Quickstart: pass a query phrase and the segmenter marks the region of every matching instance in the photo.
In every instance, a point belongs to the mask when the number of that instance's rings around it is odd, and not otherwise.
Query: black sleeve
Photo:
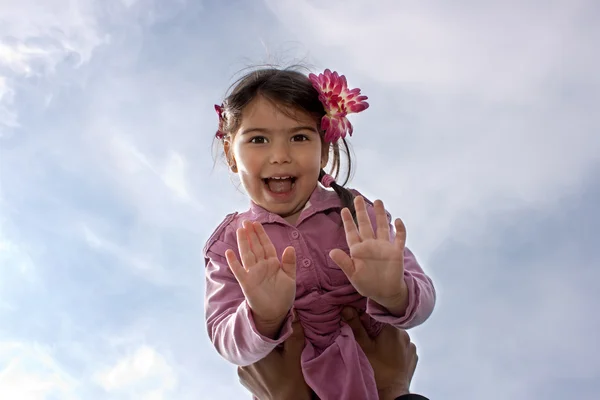
[[[408,394],[397,397],[395,400],[429,400],[429,399],[421,395],[415,394]]]

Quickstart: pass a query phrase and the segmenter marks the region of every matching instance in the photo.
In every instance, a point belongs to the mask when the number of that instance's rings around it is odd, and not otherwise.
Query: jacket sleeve
[[[205,304],[205,311],[208,333],[209,337],[219,354],[224,358],[235,365],[242,366],[253,364],[266,356],[278,345],[284,342],[292,334],[292,316],[291,311],[285,319],[280,332],[277,338],[271,339],[260,334],[257,330],[249,307],[240,286],[230,269],[224,256],[225,250],[230,247],[224,243],[217,241],[210,247],[205,256],[206,269]]]
[[[404,255],[404,279],[406,283],[409,297],[408,304],[405,314],[401,316],[394,316],[385,308],[371,299],[367,300],[366,312],[377,321],[390,324],[398,328],[405,329],[413,328],[423,323],[429,318],[433,311],[436,300],[436,292],[432,280],[428,277],[419,264],[414,254],[405,246]],[[387,213],[388,222],[390,227],[390,240],[395,241],[395,230],[393,225],[391,215]],[[368,207],[368,212],[375,231],[376,228],[376,219],[373,207]]]
[[[405,329],[409,329],[418,326],[427,320],[432,313],[436,302],[436,293],[432,281],[421,268],[412,252],[407,248],[405,248],[404,257],[404,277],[408,290],[408,305],[405,314],[401,316],[394,316],[385,308],[371,299],[367,299],[367,305],[366,312],[379,321],[390,324],[398,328]]]

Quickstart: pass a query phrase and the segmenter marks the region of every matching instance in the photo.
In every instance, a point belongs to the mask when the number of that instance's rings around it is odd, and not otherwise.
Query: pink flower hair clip
[[[224,138],[225,137],[225,133],[221,130],[224,120],[223,113],[224,108],[223,105],[216,105],[215,103],[214,107],[219,119],[219,123],[217,133],[216,131],[215,137],[220,140]]]
[[[330,142],[334,142],[346,136],[346,134],[352,135],[354,128],[346,116],[351,113],[358,113],[367,109],[370,105],[365,101],[368,97],[360,94],[360,88],[350,89],[348,87],[346,77],[330,70],[326,69],[322,74],[317,75],[310,73],[309,78],[313,86],[319,93],[319,99],[325,108],[326,114],[321,121],[321,127],[325,132],[325,141]]]

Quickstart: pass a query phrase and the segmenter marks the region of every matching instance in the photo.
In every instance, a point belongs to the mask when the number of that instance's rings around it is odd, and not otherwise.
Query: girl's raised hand
[[[237,258],[234,251],[230,249],[226,251],[225,255],[230,268],[240,285],[247,301],[253,313],[254,320],[258,330],[265,336],[272,336],[276,334],[294,302],[296,287],[296,255],[293,247],[288,247],[283,252],[281,262],[278,257],[274,246],[260,223],[256,222],[244,221],[243,226],[237,230],[237,239],[241,262]]]
[[[354,287],[362,295],[372,299],[385,307],[394,314],[402,314],[408,305],[408,293],[404,277],[404,252],[406,237],[406,228],[400,219],[395,220],[396,233],[394,241],[390,241],[390,231],[384,207],[382,201],[378,200],[374,202],[374,206],[376,217],[376,232],[374,232],[367,211],[365,200],[358,195],[354,201],[358,225],[354,224],[350,211],[346,208],[342,210],[342,219],[350,252],[350,256],[340,249],[331,250],[330,256],[335,263],[343,270]]]

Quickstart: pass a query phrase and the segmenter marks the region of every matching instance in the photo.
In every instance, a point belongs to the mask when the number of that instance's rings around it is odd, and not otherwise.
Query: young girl
[[[299,318],[305,331],[306,341],[301,360],[304,379],[320,399],[377,399],[377,389],[371,365],[355,340],[349,326],[342,321],[341,311],[344,306],[352,306],[363,312],[362,319],[371,336],[377,336],[385,323],[406,329],[422,324],[434,310],[435,292],[432,282],[405,246],[406,231],[400,219],[395,220],[396,233],[391,226],[391,218],[379,200],[372,203],[362,197],[358,191],[346,189],[324,170],[332,153],[332,171],[337,177],[340,167],[340,145],[347,147],[345,136],[352,133],[352,126],[345,116],[351,112],[359,112],[369,107],[359,89],[348,89],[345,77],[327,70],[318,76],[303,74],[292,70],[262,69],[248,74],[238,82],[221,106],[215,106],[219,116],[218,138],[231,171],[237,174],[251,199],[250,209],[245,212],[229,214],[210,237],[204,249],[206,264],[206,317],[209,336],[217,350],[225,359],[239,366],[250,365],[262,359],[290,336],[292,319]]]

